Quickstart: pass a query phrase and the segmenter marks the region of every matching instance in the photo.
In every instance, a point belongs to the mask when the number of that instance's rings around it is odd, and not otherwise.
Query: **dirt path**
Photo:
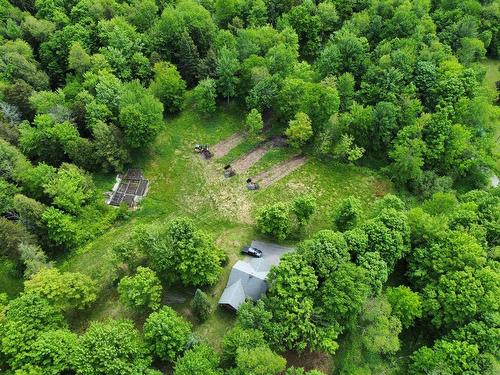
[[[269,144],[259,146],[233,163],[232,164],[233,169],[238,173],[242,173],[246,171],[253,165],[262,158],[262,157],[269,149],[271,145]]]
[[[243,133],[237,133],[228,138],[223,140],[210,148],[213,154],[214,158],[220,158],[226,155],[229,151],[235,147],[243,141]]]
[[[297,155],[289,159],[276,165],[252,178],[252,180],[257,181],[262,189],[272,184],[295,170],[301,166],[307,161],[307,157],[302,155]]]
[[[248,170],[252,166],[260,160],[263,156],[269,149],[279,147],[283,147],[287,145],[286,140],[283,136],[278,136],[273,138],[267,142],[257,147],[253,150],[247,154],[238,159],[232,163],[232,167],[234,168],[237,173],[242,173]]]

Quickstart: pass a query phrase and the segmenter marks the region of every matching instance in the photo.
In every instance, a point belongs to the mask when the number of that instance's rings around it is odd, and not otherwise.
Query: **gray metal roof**
[[[253,300],[258,300],[267,289],[266,277],[271,266],[263,259],[256,259],[250,262],[246,262],[240,260],[236,262],[231,271],[226,289],[224,291],[219,301],[219,304],[228,305],[236,309],[242,304],[247,297]]]
[[[226,287],[219,301],[219,304],[231,306],[233,309],[237,310],[241,304],[245,302],[246,296],[242,284],[240,280],[237,281],[230,286]]]
[[[267,274],[270,270],[271,266],[268,261],[264,258],[253,258],[249,261],[253,269],[258,272],[264,272]]]
[[[240,260],[233,265],[226,288],[223,293],[219,301],[220,305],[227,305],[237,310],[247,297],[256,301],[267,291],[267,284],[266,279],[271,266],[277,266],[282,255],[288,252],[294,251],[296,249],[280,246],[275,244],[259,241],[253,241],[251,246],[259,249],[263,251],[263,258],[252,258],[247,256],[244,261]]]

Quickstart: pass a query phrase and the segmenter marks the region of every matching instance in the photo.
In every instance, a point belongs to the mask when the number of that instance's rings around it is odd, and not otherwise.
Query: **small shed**
[[[113,206],[119,206],[123,202],[130,208],[135,208],[140,200],[148,193],[149,181],[143,177],[142,170],[136,169],[129,169],[124,175],[117,175],[115,184],[112,190],[106,203]]]

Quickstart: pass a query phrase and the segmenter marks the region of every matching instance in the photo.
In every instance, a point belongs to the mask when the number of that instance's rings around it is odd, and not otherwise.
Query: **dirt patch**
[[[176,292],[167,292],[166,297],[165,295],[164,302],[167,304],[183,304],[185,301],[186,303],[187,298],[186,296]]]
[[[272,138],[271,142],[274,148],[275,147],[285,147],[289,144],[288,143],[287,139],[283,136],[276,136]]]
[[[260,146],[256,148],[233,163],[232,164],[233,169],[238,173],[242,173],[246,171],[253,165],[262,158],[262,156],[270,149],[270,144],[266,144]]]
[[[211,147],[210,149],[213,154],[214,158],[220,158],[224,156],[232,149],[238,145],[243,141],[243,133],[237,133],[226,139]]]
[[[374,186],[374,195],[379,198],[383,197],[384,196],[390,192],[390,186],[388,182],[380,179],[375,179]]]
[[[307,157],[302,155],[297,155],[289,159],[276,165],[252,178],[252,180],[257,181],[262,188],[264,188],[274,183],[280,179],[284,177],[295,170],[301,166],[307,161]]]
[[[319,370],[327,374],[331,373],[332,369],[332,360],[330,356],[324,353],[318,352],[308,352],[298,353],[289,351],[282,354],[287,360],[287,367],[295,366],[296,367],[303,367],[307,371],[315,369]]]
[[[253,150],[249,153],[240,158],[231,164],[233,168],[237,173],[242,173],[248,170],[252,166],[259,161],[266,152],[271,148],[284,147],[287,145],[287,139],[281,136],[276,136],[269,141],[259,146]]]

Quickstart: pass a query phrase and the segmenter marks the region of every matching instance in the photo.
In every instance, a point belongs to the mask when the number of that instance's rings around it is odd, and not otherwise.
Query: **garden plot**
[[[270,144],[266,144],[258,147],[234,162],[232,165],[233,169],[238,173],[242,173],[246,171],[253,165],[261,159],[264,154],[268,151],[271,145]]]
[[[258,182],[258,183],[262,189],[270,185],[289,174],[301,166],[307,161],[307,157],[304,155],[296,155],[291,158],[274,166],[267,170],[257,175],[252,178],[253,181]]]
[[[214,158],[218,159],[224,156],[235,147],[239,145],[243,140],[243,133],[240,132],[235,134],[228,138],[223,140],[212,147],[211,148]]]
[[[247,171],[251,167],[260,160],[269,149],[277,147],[284,147],[286,144],[286,140],[282,137],[278,136],[267,142],[257,147],[247,154],[238,159],[234,162],[232,164],[233,169],[238,173],[242,173]]]

